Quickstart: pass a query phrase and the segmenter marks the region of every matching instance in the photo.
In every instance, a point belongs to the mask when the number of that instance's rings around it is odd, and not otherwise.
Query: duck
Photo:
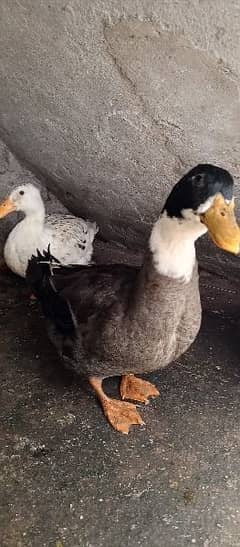
[[[8,268],[21,277],[25,278],[28,261],[37,249],[44,250],[50,244],[53,253],[60,260],[63,265],[74,264],[86,265],[90,263],[93,251],[93,242],[98,229],[97,224],[76,217],[70,214],[56,214],[46,215],[44,203],[39,188],[31,183],[25,183],[15,188],[0,205],[0,220],[13,212],[20,211],[24,213],[24,217],[12,230],[8,236],[4,248],[4,260]]]
[[[180,357],[191,345],[197,336],[201,323],[201,307],[195,244],[207,231],[215,244],[222,249],[238,255],[240,247],[239,229],[234,212],[233,179],[228,171],[212,164],[199,164],[182,177],[172,189],[159,216],[152,229],[142,264],[139,268],[124,264],[97,264],[86,267],[76,265],[65,266],[56,260],[49,247],[43,253],[39,252],[30,259],[27,271],[27,281],[40,304],[47,323],[48,335],[66,366],[87,380],[93,389],[102,407],[105,416],[114,429],[128,435],[131,426],[144,424],[136,403],[148,404],[150,399],[159,396],[159,389],[141,376],[165,367]],[[120,376],[120,398],[111,398],[104,392],[103,381],[111,376]]]

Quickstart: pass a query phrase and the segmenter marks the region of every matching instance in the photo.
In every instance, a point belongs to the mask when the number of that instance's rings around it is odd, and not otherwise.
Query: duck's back
[[[63,265],[74,264],[88,264],[91,260],[93,248],[92,245],[94,238],[98,230],[96,224],[73,216],[74,215],[47,215],[45,224],[43,238],[44,236],[43,246],[41,250],[47,249],[49,243],[50,244],[51,252]]]
[[[56,274],[53,280],[54,286],[62,297],[68,301],[74,313],[77,322],[81,325],[85,322],[88,323],[90,317],[105,317],[106,322],[110,319],[110,315],[106,316],[106,313],[113,314],[124,314],[128,307],[129,300],[139,271],[140,269],[122,264],[115,264],[113,265],[99,265],[87,267],[80,266],[56,269]]]

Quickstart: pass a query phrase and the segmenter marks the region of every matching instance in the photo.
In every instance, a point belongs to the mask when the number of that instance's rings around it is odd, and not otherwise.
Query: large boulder
[[[32,0],[1,0],[0,35],[0,133],[4,142],[39,175],[56,196],[73,212],[96,220],[101,227],[101,236],[126,244],[133,249],[143,247],[153,221],[157,216],[169,190],[181,174],[198,162],[212,162],[229,169],[239,183],[240,106],[239,101],[240,57],[240,29],[239,6],[234,0],[204,1],[137,0],[130,2],[111,0],[57,0],[32,2]],[[213,245],[202,247],[206,257],[212,257]],[[213,252],[221,260],[221,254]]]

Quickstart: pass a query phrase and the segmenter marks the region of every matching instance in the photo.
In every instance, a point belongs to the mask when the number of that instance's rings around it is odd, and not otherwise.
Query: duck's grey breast
[[[197,270],[195,270],[191,281],[180,291],[172,292],[171,298],[163,300],[158,312],[153,313],[151,306],[142,308],[141,313],[127,319],[110,322],[104,334],[102,348],[106,361],[111,362],[111,367],[115,370],[115,374],[122,374],[127,372],[140,373],[145,373],[165,367],[186,351],[196,338],[201,324],[201,307],[199,291]]]

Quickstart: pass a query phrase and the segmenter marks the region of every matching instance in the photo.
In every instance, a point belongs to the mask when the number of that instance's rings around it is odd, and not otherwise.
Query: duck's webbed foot
[[[133,375],[127,375],[122,377],[120,388],[120,391],[122,399],[126,399],[143,403],[148,405],[149,401],[149,398],[159,396],[159,391],[154,385],[147,381],[141,379]]]
[[[144,423],[134,404],[124,402],[114,399],[109,398],[104,392],[102,388],[102,380],[98,378],[93,377],[89,379],[91,385],[95,391],[102,406],[105,415],[107,419],[114,429],[124,434],[128,434],[129,430],[132,425],[143,425]]]

